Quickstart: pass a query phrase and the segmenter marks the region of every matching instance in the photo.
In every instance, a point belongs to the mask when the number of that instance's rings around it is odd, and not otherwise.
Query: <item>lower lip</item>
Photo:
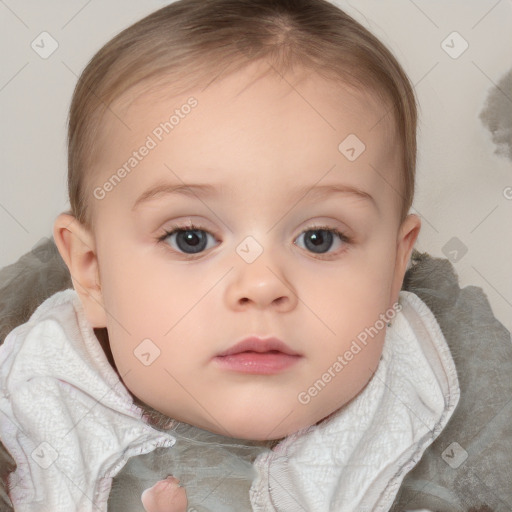
[[[279,352],[267,352],[263,353],[251,352],[243,352],[226,356],[218,356],[213,359],[224,369],[243,373],[258,374],[274,374],[289,368],[296,363],[302,357],[298,355],[290,355]]]

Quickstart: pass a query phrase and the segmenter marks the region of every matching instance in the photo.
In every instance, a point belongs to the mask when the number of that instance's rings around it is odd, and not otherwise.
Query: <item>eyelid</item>
[[[210,234],[218,243],[218,239],[210,230],[206,229],[199,224],[190,221],[185,224],[174,224],[164,229],[164,234],[157,237],[157,241],[158,245],[163,245],[175,255],[190,261],[201,258],[205,253],[209,252],[209,248],[196,254],[188,254],[177,250],[173,248],[168,244],[165,243],[165,240],[172,235],[181,231],[191,231],[198,230]]]
[[[158,237],[159,240],[163,240],[172,234],[181,231],[195,231],[193,230],[203,231],[211,235],[218,241],[218,239],[212,231],[204,226],[195,223],[190,221],[184,224],[172,224],[171,226],[164,228],[164,234]]]

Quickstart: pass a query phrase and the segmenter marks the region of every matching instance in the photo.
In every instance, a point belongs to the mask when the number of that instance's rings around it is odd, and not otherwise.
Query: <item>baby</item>
[[[129,458],[175,442],[165,428],[155,429],[141,412],[154,410],[165,420],[182,422],[216,434],[256,442],[289,460],[285,474],[293,474],[292,460],[302,460],[293,450],[309,432],[330,432],[326,451],[350,444],[348,433],[373,432],[365,446],[394,432],[412,462],[373,460],[354,464],[377,472],[388,466],[402,479],[447,421],[454,402],[440,400],[436,379],[424,376],[440,359],[449,371],[451,361],[436,323],[418,298],[400,290],[409,259],[420,229],[420,218],[409,213],[413,198],[416,151],[416,106],[411,84],[391,53],[368,31],[333,4],[323,0],[177,0],[121,32],[95,55],[78,81],[69,111],[69,186],[70,211],[57,216],[52,234],[71,275],[74,289],[61,292],[26,325],[14,330],[0,349],[2,367],[0,436],[19,467],[10,482],[14,510],[71,510],[105,510],[112,479]],[[424,380],[432,399],[429,411],[440,407],[429,424],[426,413],[417,413],[432,434],[410,457],[420,438],[403,436],[391,419],[364,422],[385,413],[397,419],[396,406],[373,398],[388,396],[393,358],[385,346],[406,341],[396,361],[420,348],[420,332],[431,332],[433,353],[402,377],[401,403]],[[320,489],[322,482],[347,480],[328,476],[327,468],[347,468],[351,458],[336,455],[334,465],[324,458],[325,474],[304,461],[289,491],[309,510],[344,510],[335,496]],[[46,417],[38,437],[29,420],[17,415],[8,379],[22,371],[16,360],[43,347],[32,372],[62,364],[66,367],[50,384],[31,375],[18,382],[33,382],[33,388],[16,388]],[[177,486],[180,475],[173,475],[142,494],[142,505],[147,512],[186,510],[185,488]],[[55,474],[49,491],[38,483],[45,475],[28,454],[40,447],[41,458],[61,462],[60,473],[85,463],[86,475],[58,486]],[[69,428],[50,439],[48,431],[74,408],[97,397],[68,423],[80,447],[66,460],[71,441],[59,443]],[[283,510],[302,510],[271,493],[283,492],[272,481],[260,485]],[[391,483],[375,478],[357,489],[366,498]],[[263,510],[264,491],[250,491],[254,510]],[[74,359],[87,360],[89,374],[82,374]],[[425,329],[417,329],[412,317],[427,318]],[[403,453],[388,443],[388,458]],[[52,502],[51,493],[58,487],[61,497]],[[102,330],[107,334],[106,341],[93,337]],[[272,468],[277,458],[260,461]],[[47,396],[59,389],[55,403]],[[116,428],[129,421],[121,436]]]

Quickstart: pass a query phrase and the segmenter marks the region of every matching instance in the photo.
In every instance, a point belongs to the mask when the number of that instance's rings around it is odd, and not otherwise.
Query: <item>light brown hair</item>
[[[283,73],[297,65],[303,69],[312,71],[323,77],[370,91],[387,105],[394,121],[401,147],[402,183],[400,194],[402,219],[407,215],[413,201],[416,154],[416,134],[417,112],[413,89],[403,69],[387,48],[365,28],[333,4],[325,0],[178,0],[149,15],[121,32],[98,51],[85,68],[77,83],[70,107],[68,131],[68,190],[72,214],[88,228],[92,227],[91,205],[94,161],[100,156],[101,122],[105,112],[117,100],[135,86],[153,87],[159,83],[167,83],[178,93],[228,75],[257,60],[266,59],[277,72]]]

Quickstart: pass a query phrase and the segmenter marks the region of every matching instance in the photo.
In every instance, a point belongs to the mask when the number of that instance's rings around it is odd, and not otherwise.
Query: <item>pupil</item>
[[[323,241],[323,237],[317,234],[313,234],[312,237],[313,243],[316,245],[321,245],[322,241]]]
[[[330,231],[324,230],[313,230],[308,232],[308,236],[305,237],[305,244],[307,248],[313,252],[320,253],[327,252],[332,244],[333,235]]]
[[[192,233],[189,232],[186,237],[187,239],[187,243],[193,245],[197,245],[198,241],[198,238],[196,234]],[[195,244],[194,242],[195,239]]]
[[[206,237],[201,231],[197,230],[186,230],[178,233],[176,242],[182,252],[196,253],[204,250],[207,244]]]

